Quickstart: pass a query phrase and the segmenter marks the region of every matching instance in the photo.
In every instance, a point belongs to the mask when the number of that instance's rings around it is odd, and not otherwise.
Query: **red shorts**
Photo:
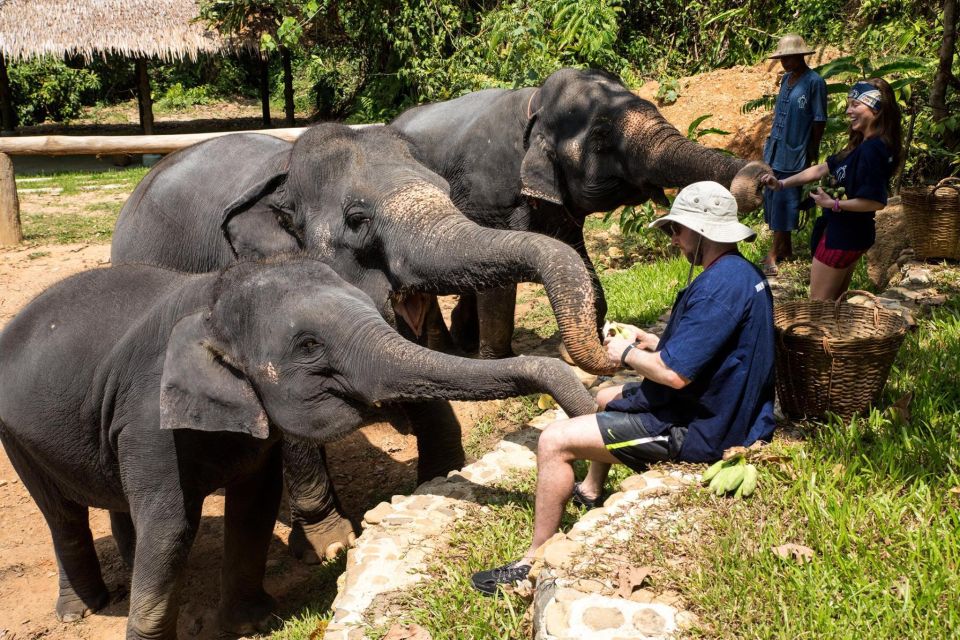
[[[838,269],[845,269],[855,264],[860,257],[866,253],[866,250],[852,250],[830,249],[826,248],[826,233],[823,233],[813,257],[825,265]]]

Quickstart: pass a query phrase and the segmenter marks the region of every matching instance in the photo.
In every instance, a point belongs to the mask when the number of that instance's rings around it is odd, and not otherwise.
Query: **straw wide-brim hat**
[[[809,47],[801,36],[796,34],[787,34],[780,38],[776,50],[767,58],[772,59],[777,59],[789,56],[798,55],[808,55],[816,52],[815,50]]]
[[[691,184],[681,190],[676,197],[668,214],[651,222],[648,226],[652,228],[658,228],[667,222],[672,221],[684,226],[715,242],[722,243],[734,243],[742,241],[753,241],[757,234],[749,227],[739,222],[737,202],[729,190],[720,184],[712,181],[703,181]]]

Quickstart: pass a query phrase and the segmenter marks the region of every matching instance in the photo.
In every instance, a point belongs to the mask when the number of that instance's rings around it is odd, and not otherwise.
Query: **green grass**
[[[41,244],[100,243],[110,243],[117,217],[117,213],[101,215],[55,214],[26,214],[22,216],[23,233],[25,242]]]
[[[686,558],[685,569],[670,576],[699,614],[706,637],[771,638],[943,638],[960,636],[960,494],[950,492],[960,485],[960,391],[955,381],[960,362],[960,304],[954,303],[921,323],[919,330],[906,339],[887,387],[886,404],[909,392],[914,393],[909,423],[878,411],[846,423],[836,419],[809,425],[807,440],[774,442],[773,449],[790,457],[785,463],[761,465],[759,490],[751,500],[738,502],[713,498],[705,491],[691,491],[681,505],[689,512],[702,513],[699,532],[673,551]],[[806,566],[776,557],[769,548],[788,542],[813,548],[815,559]]]
[[[664,311],[669,309],[678,291],[685,286],[690,264],[684,258],[679,256],[668,260],[650,263],[638,263],[626,270],[618,271],[608,270],[599,276],[608,302],[608,318],[623,322],[641,325],[653,323]],[[694,271],[694,278],[699,270]]]
[[[132,167],[127,169],[111,170],[99,172],[66,172],[32,177],[31,181],[19,186],[29,188],[58,188],[63,189],[59,195],[74,195],[83,191],[85,187],[96,187],[106,185],[122,185],[122,187],[117,187],[117,191],[132,191],[149,169],[145,167]]]
[[[112,196],[118,193],[130,193],[149,170],[141,166],[128,169],[99,172],[66,172],[31,178],[29,182],[19,184],[21,188],[58,188],[62,190],[54,197],[63,199],[64,213],[32,213],[26,210],[20,214],[25,242],[40,244],[95,243],[108,243],[111,239],[113,230],[123,202],[112,201],[90,202],[75,206],[70,197],[83,193],[97,193],[95,189],[86,188],[108,185],[120,185],[102,192]]]

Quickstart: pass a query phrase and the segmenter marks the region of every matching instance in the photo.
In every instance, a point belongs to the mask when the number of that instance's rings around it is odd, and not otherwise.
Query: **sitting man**
[[[691,264],[688,286],[678,294],[662,338],[630,326],[634,340],[611,337],[605,343],[609,354],[644,377],[643,382],[604,389],[598,394],[599,413],[554,422],[545,428],[538,442],[534,534],[531,546],[520,560],[473,575],[472,586],[486,594],[495,594],[499,585],[514,584],[526,578],[537,549],[558,531],[567,500],[571,497],[588,508],[597,502],[611,464],[619,462],[640,473],[651,462],[670,460],[705,462],[718,460],[726,448],[770,439],[774,429],[774,335],[771,293],[763,274],[737,251],[737,241],[752,241],[757,234],[737,220],[737,202],[726,188],[716,182],[698,182],[685,187],[677,196],[668,214],[649,225],[665,231]],[[578,458],[592,461],[585,482],[575,485],[573,464]],[[690,283],[694,265],[703,265],[704,271]]]

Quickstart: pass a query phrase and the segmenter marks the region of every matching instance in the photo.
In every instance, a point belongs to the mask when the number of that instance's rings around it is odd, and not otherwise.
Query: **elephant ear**
[[[160,408],[160,429],[190,429],[204,431],[226,431],[244,433],[264,440],[269,434],[269,422],[258,397],[250,383],[243,374],[227,363],[220,350],[214,347],[204,322],[204,312],[197,312],[178,321],[171,334],[167,347],[161,381]]]
[[[554,150],[541,134],[536,134],[532,140],[523,158],[520,169],[521,189],[521,194],[550,202],[562,206],[562,200],[554,157]]]
[[[270,255],[302,249],[303,243],[292,222],[293,207],[288,203],[286,185],[288,172],[280,171],[260,181],[227,206],[223,219],[223,232],[235,255],[242,259],[257,259]]]

